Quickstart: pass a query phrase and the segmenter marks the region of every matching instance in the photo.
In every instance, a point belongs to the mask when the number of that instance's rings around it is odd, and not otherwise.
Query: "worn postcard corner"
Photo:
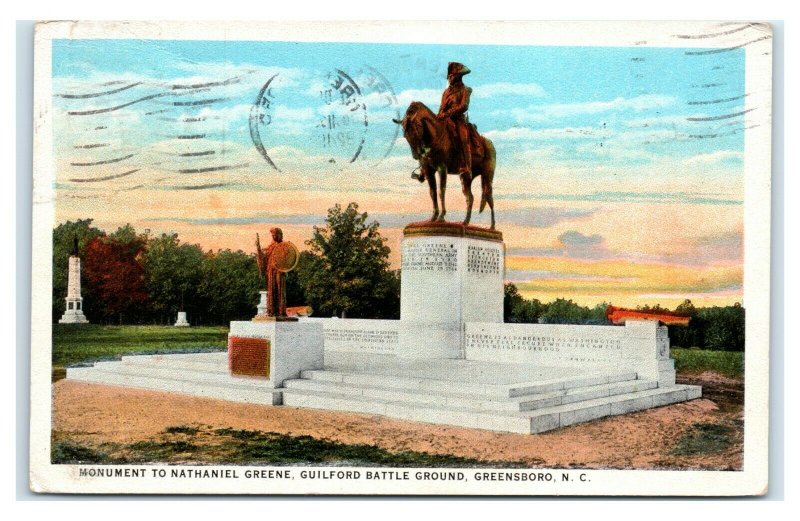
[[[57,493],[416,495],[584,495],[740,496],[765,494],[768,474],[769,260],[772,40],[769,24],[751,22],[38,22],[35,43],[31,440],[30,490]]]

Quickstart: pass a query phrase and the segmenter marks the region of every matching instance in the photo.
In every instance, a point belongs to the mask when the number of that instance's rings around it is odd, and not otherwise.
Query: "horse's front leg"
[[[459,176],[461,180],[462,186],[462,191],[466,199],[466,207],[467,205],[466,217],[462,224],[468,225],[471,219],[471,215],[474,198],[471,189],[472,176],[471,173],[464,173]]]
[[[439,171],[440,191],[439,195],[441,207],[441,213],[439,214],[438,221],[445,221],[446,210],[445,199],[447,179],[447,170],[445,169]]]
[[[428,167],[423,167],[422,171],[425,175],[429,186],[429,193],[432,200],[434,210],[430,221],[435,221],[439,215],[439,208],[437,200],[437,188],[435,175],[435,171],[431,171]]]

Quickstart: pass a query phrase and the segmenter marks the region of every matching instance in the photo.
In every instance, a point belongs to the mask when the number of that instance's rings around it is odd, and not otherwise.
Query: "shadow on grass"
[[[99,464],[147,463],[255,465],[287,465],[298,464],[412,467],[529,467],[531,463],[516,463],[489,461],[412,451],[392,452],[373,445],[359,444],[347,444],[325,439],[319,439],[309,436],[293,436],[271,432],[228,429],[204,429],[191,426],[176,426],[165,429],[163,441],[142,441],[131,444],[104,444],[98,448],[85,446],[68,439],[53,441],[52,464],[94,463]]]
[[[670,455],[677,456],[691,456],[707,454],[714,454],[724,452],[733,446],[736,429],[732,426],[712,423],[697,423],[689,431],[680,438],[674,448],[670,451]]]

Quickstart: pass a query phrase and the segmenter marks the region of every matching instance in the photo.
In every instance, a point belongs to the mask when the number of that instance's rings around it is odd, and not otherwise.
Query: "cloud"
[[[500,214],[503,222],[523,226],[530,226],[536,228],[548,228],[562,222],[587,218],[594,214],[598,210],[592,209],[585,210],[560,208],[552,207],[535,207],[533,208],[520,208],[504,210]]]
[[[625,127],[634,128],[663,127],[665,126],[669,127],[686,126],[688,122],[686,118],[690,116],[682,115],[672,115],[668,116],[664,116],[632,119],[625,122]]]
[[[572,258],[597,259],[602,259],[612,257],[611,252],[607,249],[604,238],[600,234],[586,235],[576,231],[568,231],[559,235],[558,239],[560,243],[558,249],[562,250],[564,256]]]
[[[543,270],[532,270],[507,268],[504,279],[508,282],[520,283],[533,282],[538,280],[559,281],[592,282],[605,282],[628,283],[636,280],[628,277],[616,277],[567,272]]]
[[[546,95],[544,90],[540,85],[533,83],[517,83],[500,82],[473,87],[472,97],[479,98],[488,98],[496,96],[505,95],[527,96],[534,97],[542,97]]]
[[[593,247],[603,243],[603,237],[597,234],[585,235],[576,231],[568,231],[563,233],[559,237],[559,241],[567,248],[575,247],[579,248],[586,247]]]
[[[589,127],[572,127],[540,129],[536,130],[526,127],[514,127],[504,130],[491,130],[484,133],[484,136],[494,141],[526,141],[545,140],[568,139],[586,139],[596,137],[597,128]]]
[[[155,217],[144,220],[150,222],[168,222],[183,223],[200,226],[219,225],[271,224],[302,225],[324,225],[326,217],[322,214],[285,214],[260,213],[248,216],[199,218],[169,217]],[[369,213],[368,222],[376,221],[384,228],[400,228],[420,217],[415,213]]]
[[[648,94],[630,98],[619,97],[609,101],[597,101],[573,103],[564,103],[533,105],[524,108],[500,109],[490,112],[493,117],[511,117],[518,123],[526,123],[562,119],[571,117],[600,114],[615,111],[631,110],[637,112],[658,108],[663,108],[673,105],[677,102],[676,98],[669,96]]]
[[[744,159],[744,153],[740,151],[728,150],[720,150],[709,153],[699,154],[683,160],[683,164],[687,166],[704,166],[715,165],[723,163],[730,164],[730,163],[741,164]]]
[[[563,257],[575,259],[606,259],[615,256],[607,249],[604,237],[598,234],[586,235],[577,231],[571,230],[561,233],[558,237],[557,241],[553,246],[547,247],[519,248],[509,248],[507,252],[509,256],[522,257]]]
[[[696,239],[690,250],[686,255],[695,263],[705,263],[719,261],[741,261],[743,258],[743,247],[744,239],[741,231],[729,232],[704,236]]]
[[[442,90],[430,89],[407,89],[396,94],[397,104],[404,112],[412,101],[419,101],[429,106],[432,110],[436,111],[441,100],[442,94]],[[382,96],[378,93],[371,93],[367,97],[368,107],[370,101],[376,97],[380,98]],[[374,101],[373,104],[377,105]]]
[[[737,199],[720,197],[719,194],[707,194],[696,192],[643,192],[621,191],[596,191],[582,194],[569,193],[533,194],[528,192],[499,194],[495,195],[495,199],[541,200],[554,201],[629,203],[640,203],[645,204],[664,203],[719,205],[741,205],[744,201]]]

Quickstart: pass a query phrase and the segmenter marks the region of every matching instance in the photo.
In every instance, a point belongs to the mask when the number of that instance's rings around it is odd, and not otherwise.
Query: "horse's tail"
[[[491,196],[493,179],[496,163],[496,153],[495,148],[491,140],[484,138],[485,144],[485,154],[483,174],[481,178],[482,185],[481,198],[479,209],[479,213],[483,212],[490,196]]]

